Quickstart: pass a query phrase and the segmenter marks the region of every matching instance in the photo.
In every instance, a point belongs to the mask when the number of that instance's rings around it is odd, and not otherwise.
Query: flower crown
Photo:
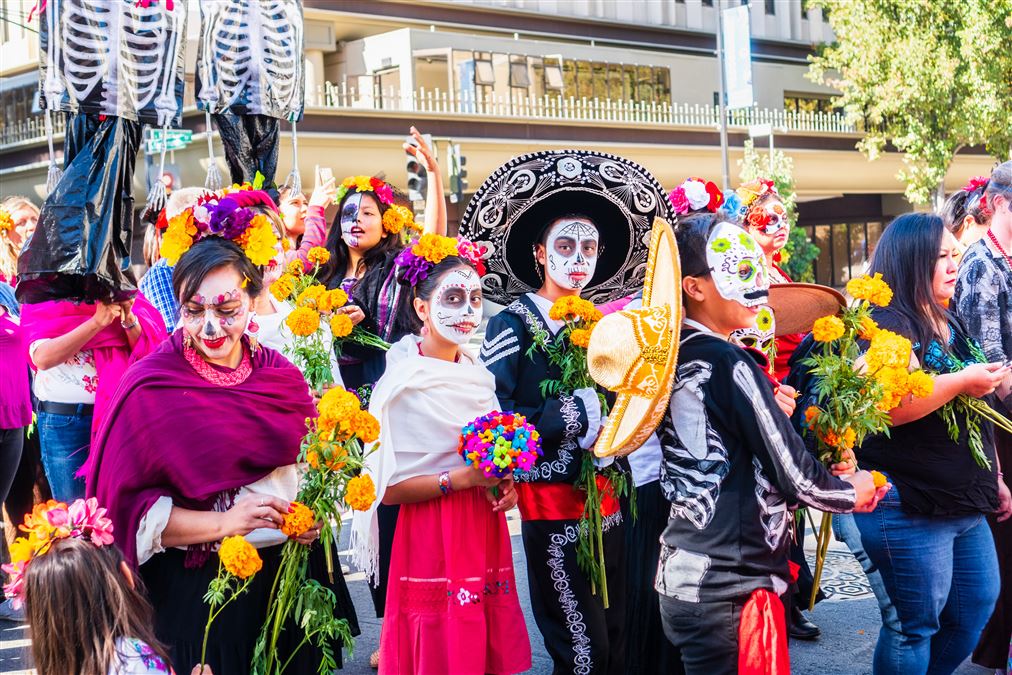
[[[984,176],[978,176],[970,179],[968,183],[962,190],[968,194],[967,204],[966,204],[968,212],[973,209],[977,210],[980,216],[986,220],[991,214],[986,198],[986,190],[989,183],[989,178]]]
[[[3,571],[10,575],[10,581],[2,587],[5,593],[16,607],[20,607],[23,601],[25,571],[32,560],[48,553],[55,542],[62,539],[77,538],[89,541],[97,547],[112,545],[114,541],[112,521],[106,517],[107,510],[98,506],[97,498],[79,499],[69,505],[53,500],[35,506],[32,513],[25,515],[23,524],[18,527],[28,535],[17,538],[10,548],[11,563],[2,566]]]
[[[488,246],[460,238],[453,238],[431,233],[426,233],[417,238],[397,256],[395,263],[403,269],[403,280],[413,287],[425,279],[433,267],[448,257],[457,256],[471,263],[481,277],[487,272],[483,261],[490,253]]]
[[[747,209],[753,206],[760,198],[770,194],[780,196],[775,184],[772,180],[759,178],[744,184],[736,191],[741,200],[742,206]]]
[[[270,195],[260,189],[262,178],[258,173],[258,180],[252,184],[235,185],[215,193],[205,193],[197,200],[197,204],[184,210],[170,219],[162,238],[160,253],[172,265],[198,241],[211,236],[216,236],[231,240],[239,246],[254,265],[261,266],[267,265],[275,257],[278,240],[270,221],[266,216],[253,210],[253,207],[264,207],[276,213],[277,207]]]
[[[5,208],[0,208],[0,233],[5,233],[11,231],[14,227],[14,221],[10,213]]]
[[[670,192],[668,198],[676,214],[681,215],[705,209],[711,213],[716,212],[724,202],[724,195],[714,183],[700,178],[690,177]]]

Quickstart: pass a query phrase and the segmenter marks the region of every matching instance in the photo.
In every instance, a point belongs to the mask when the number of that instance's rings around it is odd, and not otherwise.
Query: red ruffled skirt
[[[510,540],[504,513],[494,513],[481,488],[474,488],[420,503],[401,505],[394,539],[380,647],[380,674],[385,675],[482,675],[486,673],[501,675],[523,672],[531,668],[531,651],[526,624],[517,596]]]

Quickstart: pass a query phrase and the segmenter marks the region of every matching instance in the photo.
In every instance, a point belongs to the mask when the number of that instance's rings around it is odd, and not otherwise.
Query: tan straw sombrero
[[[776,336],[810,332],[815,321],[821,317],[838,314],[847,305],[844,296],[833,288],[816,284],[802,283],[787,283],[770,285],[768,304],[774,312]]]
[[[671,226],[660,217],[653,220],[641,308],[623,310],[603,317],[592,332],[588,349],[588,363],[591,376],[599,384],[616,393],[617,398],[593,450],[597,456],[627,455],[640,447],[654,431],[664,415],[672,389],[678,351],[681,317],[681,273],[677,246]]]

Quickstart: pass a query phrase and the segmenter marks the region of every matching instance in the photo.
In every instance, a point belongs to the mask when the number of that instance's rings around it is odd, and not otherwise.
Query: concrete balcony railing
[[[316,91],[317,105],[307,105],[307,114],[319,111],[339,111],[346,114],[395,114],[434,118],[458,118],[496,121],[504,123],[521,122],[567,123],[597,125],[657,126],[711,131],[719,128],[719,108],[714,105],[684,103],[620,101],[557,96],[507,98],[493,95],[479,98],[446,91],[420,89],[407,96],[395,90],[358,90],[345,84],[334,84],[327,82]],[[860,134],[861,130],[841,114],[797,112],[775,109],[754,108],[729,112],[729,124],[731,128],[743,129],[753,125],[770,124],[778,133],[791,132],[806,134]],[[46,140],[44,117],[40,115],[0,126],[0,149]],[[62,136],[64,125],[63,115],[53,115],[53,136]]]

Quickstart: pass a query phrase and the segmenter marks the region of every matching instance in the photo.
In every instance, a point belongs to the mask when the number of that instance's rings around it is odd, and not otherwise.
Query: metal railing
[[[719,110],[716,105],[583,98],[546,95],[541,97],[488,95],[480,97],[454,92],[420,89],[406,95],[394,89],[382,90],[378,88],[360,90],[345,83],[337,84],[328,82],[317,89],[315,97],[306,97],[319,105],[307,105],[307,110],[335,110],[344,112],[383,113],[398,113],[437,117],[492,119],[504,122],[558,122],[592,124],[652,125],[693,129],[714,130],[718,128]],[[729,112],[729,125],[734,128],[746,128],[751,125],[770,124],[778,132],[858,134],[863,131],[841,114],[753,108]],[[44,117],[40,115],[0,126],[0,147],[45,139]],[[54,134],[63,134],[64,115],[53,115]]]

